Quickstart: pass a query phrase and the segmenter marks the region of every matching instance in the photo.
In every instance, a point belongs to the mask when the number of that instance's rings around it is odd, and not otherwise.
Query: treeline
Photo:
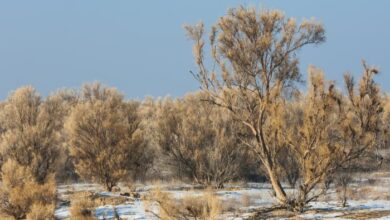
[[[190,94],[182,98],[147,99],[143,101],[126,101],[120,92],[115,89],[104,86],[99,83],[85,84],[80,90],[61,90],[43,99],[33,87],[28,86],[17,89],[0,105],[1,142],[1,172],[0,207],[2,213],[19,219],[34,216],[48,216],[54,212],[56,197],[56,183],[85,180],[101,184],[109,191],[121,181],[169,180],[173,179],[218,187],[231,180],[259,178],[258,164],[249,151],[239,140],[240,129],[244,129],[228,112],[204,102],[205,95],[201,92]],[[43,209],[48,213],[42,214]]]
[[[176,180],[220,188],[230,181],[264,181],[269,178],[265,167],[251,144],[255,144],[254,137],[250,135],[252,131],[227,109],[209,103],[210,96],[201,91],[189,94],[181,98],[164,98],[156,99],[148,98],[142,101],[128,101],[115,89],[95,83],[85,85],[79,90],[61,90],[43,99],[34,88],[28,86],[15,90],[1,105],[0,111],[1,131],[1,174],[2,186],[0,190],[1,212],[19,219],[31,216],[43,216],[42,211],[48,212],[45,216],[51,216],[54,211],[56,198],[56,183],[84,181],[89,181],[101,184],[109,191],[120,182],[126,182],[156,180]],[[375,113],[358,112],[360,117],[372,117],[373,123],[380,124],[384,129],[365,135],[360,123],[350,111],[352,103],[343,103],[347,97],[338,92],[339,100],[325,101],[331,90],[323,85],[324,81],[322,74],[316,68],[310,71],[309,93],[297,94],[277,109],[272,110],[274,117],[266,129],[277,127],[283,136],[268,136],[277,147],[273,153],[276,169],[275,174],[279,179],[300,191],[303,184],[321,185],[329,183],[330,179],[341,173],[377,168],[386,155],[377,153],[386,148],[390,111],[388,107]],[[367,96],[355,95],[355,104],[361,106],[368,103]],[[377,103],[388,103],[387,98],[376,93]],[[305,143],[304,134],[319,139]],[[365,143],[357,146],[357,135],[363,136]],[[366,70],[363,79],[370,78],[370,71]],[[371,146],[380,139],[381,145]],[[366,87],[361,80],[360,88]],[[337,132],[346,132],[344,137]],[[363,106],[354,110],[364,110]],[[348,128],[356,133],[348,133]],[[291,146],[303,146],[296,149]]]
[[[336,87],[335,82],[326,80],[322,71],[314,66],[308,69],[307,91],[298,90],[296,86],[302,79],[298,66],[297,51],[306,45],[322,43],[325,39],[323,26],[315,21],[305,21],[300,24],[278,11],[258,11],[241,7],[229,11],[211,30],[209,38],[213,68],[209,71],[204,62],[204,25],[186,26],[189,36],[194,42],[194,52],[199,71],[193,74],[201,86],[201,90],[181,98],[146,99],[141,101],[127,101],[118,90],[96,83],[84,85],[80,90],[60,90],[45,98],[41,97],[35,89],[29,86],[16,89],[0,106],[0,148],[1,168],[0,213],[19,219],[35,219],[39,216],[50,218],[54,212],[56,196],[56,182],[86,180],[102,184],[109,192],[120,182],[159,179],[166,180],[175,179],[222,189],[227,182],[237,180],[251,181],[268,180],[280,205],[293,211],[302,211],[306,204],[325,194],[333,179],[340,173],[358,169],[367,169],[385,161],[379,151],[386,148],[389,137],[390,104],[387,97],[373,79],[379,71],[363,62],[363,73],[357,84],[351,75],[345,74],[345,92]],[[288,183],[294,189],[292,194],[286,194],[286,185],[281,183]]]

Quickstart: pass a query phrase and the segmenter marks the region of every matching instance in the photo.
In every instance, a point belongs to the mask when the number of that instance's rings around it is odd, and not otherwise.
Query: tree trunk
[[[114,185],[115,184],[113,184],[109,182],[106,183],[106,188],[108,192],[111,192]]]
[[[279,203],[283,205],[284,205],[288,202],[287,200],[287,196],[280,182],[275,170],[272,169],[268,164],[264,164],[264,165],[266,168],[270,182],[276,195],[276,197]]]

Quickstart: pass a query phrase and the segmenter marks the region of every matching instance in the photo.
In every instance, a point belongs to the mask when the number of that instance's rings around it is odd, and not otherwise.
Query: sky
[[[299,52],[301,72],[305,77],[308,65],[314,65],[324,70],[328,79],[336,80],[338,85],[342,87],[342,75],[348,70],[357,78],[362,72],[361,60],[366,59],[369,64],[379,67],[382,73],[377,78],[384,91],[390,92],[390,24],[390,1],[384,0],[369,1],[357,0],[352,1],[328,0],[317,1],[307,0],[260,0],[256,1],[242,0],[198,0],[194,1],[176,0],[140,0],[136,1],[124,0],[109,1],[105,0],[42,0],[28,1],[0,0],[0,99],[6,98],[10,92],[24,85],[33,85],[44,97],[59,88],[79,88],[83,83],[99,81],[109,86],[115,86],[130,99],[141,99],[147,96],[159,97],[167,95],[177,97],[198,89],[198,85],[189,72],[196,69],[192,55],[192,42],[187,39],[182,24],[194,24],[202,20],[208,28],[225,14],[228,8],[235,7],[240,5],[271,9],[279,9],[285,12],[287,17],[294,17],[299,21],[304,18],[315,18],[324,24],[326,31],[327,42],[317,46],[308,46]]]

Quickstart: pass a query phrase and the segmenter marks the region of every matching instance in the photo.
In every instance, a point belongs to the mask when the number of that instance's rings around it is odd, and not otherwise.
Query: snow
[[[55,215],[56,219],[65,219],[69,218],[70,215],[69,211],[69,207],[65,206],[63,206],[58,208],[57,208],[55,212]]]
[[[104,206],[97,207],[95,211],[95,214],[98,219],[112,219],[115,217],[114,214],[114,209],[115,207],[116,211],[120,218],[125,219],[134,219],[140,220],[147,219],[146,216],[142,202],[138,200],[137,200],[133,203],[123,204],[115,206],[108,205]]]
[[[220,219],[248,219],[254,210],[274,205],[276,201],[272,194],[269,184],[249,183],[244,185],[229,186],[231,189],[217,191],[216,194],[220,200],[224,204],[231,202],[236,205],[237,210],[229,212],[224,212]],[[351,213],[362,212],[389,211],[384,214],[385,216],[380,216],[376,219],[390,219],[390,216],[386,216],[390,212],[390,201],[385,199],[349,200],[347,208],[340,207],[333,190],[330,190],[330,201],[324,201],[320,200],[309,204],[308,211],[298,216],[304,219],[343,219],[343,215]],[[148,212],[142,199],[136,199],[133,201],[128,201],[122,204],[116,205],[108,205],[96,207],[95,214],[97,219],[113,219],[115,210],[121,219],[136,219],[140,220],[147,219],[156,219],[150,211]],[[176,199],[181,199],[187,196],[201,196],[205,190],[196,190],[195,187],[187,184],[179,185],[160,185],[143,185],[138,187],[136,191],[143,195],[154,189],[158,188],[169,193]],[[75,192],[86,191],[96,192],[98,195],[106,197],[120,197],[119,193],[105,192],[99,185],[83,183],[79,184],[63,185],[58,187],[59,194],[65,199],[70,190]],[[375,192],[381,193],[389,190],[384,183],[388,183],[390,178],[384,177],[371,186],[367,184],[367,179],[360,179],[353,187],[365,186],[363,187],[369,187]],[[69,208],[66,204],[56,208],[55,217],[58,219],[69,219]],[[250,198],[250,203],[245,207],[242,203],[244,196]],[[157,213],[156,204],[152,205],[148,204],[150,209]],[[287,193],[292,192],[288,188]]]
[[[64,194],[68,192],[69,191],[75,192],[84,191],[94,191],[101,190],[102,188],[101,186],[97,184],[83,183],[76,183],[74,184],[70,184],[62,185],[58,186],[57,192],[60,194]]]

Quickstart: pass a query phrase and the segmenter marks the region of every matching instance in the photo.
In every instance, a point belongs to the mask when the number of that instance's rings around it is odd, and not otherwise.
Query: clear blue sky
[[[340,86],[343,73],[348,70],[359,76],[361,70],[360,62],[363,57],[371,64],[379,66],[382,71],[379,80],[385,91],[390,91],[390,1],[354,1],[326,0],[321,1],[303,0],[298,1],[284,0],[267,1],[199,0],[193,1],[175,0],[159,1],[141,0],[137,1],[123,0],[75,0],[19,1],[9,0],[0,2],[0,99],[5,98],[10,91],[27,84],[35,86],[41,94],[46,95],[55,90],[64,87],[77,88],[84,82],[100,81],[111,86],[115,86],[130,98],[142,98],[146,96],[180,96],[189,91],[196,90],[198,86],[189,73],[194,67],[191,51],[192,43],[186,39],[182,26],[185,23],[195,23],[202,20],[208,25],[212,24],[231,7],[242,5],[281,9],[288,15],[298,19],[314,17],[323,22],[326,28],[327,42],[315,48],[307,48],[301,51],[301,70],[306,75],[307,65],[312,64],[324,69],[330,79],[338,80]]]

